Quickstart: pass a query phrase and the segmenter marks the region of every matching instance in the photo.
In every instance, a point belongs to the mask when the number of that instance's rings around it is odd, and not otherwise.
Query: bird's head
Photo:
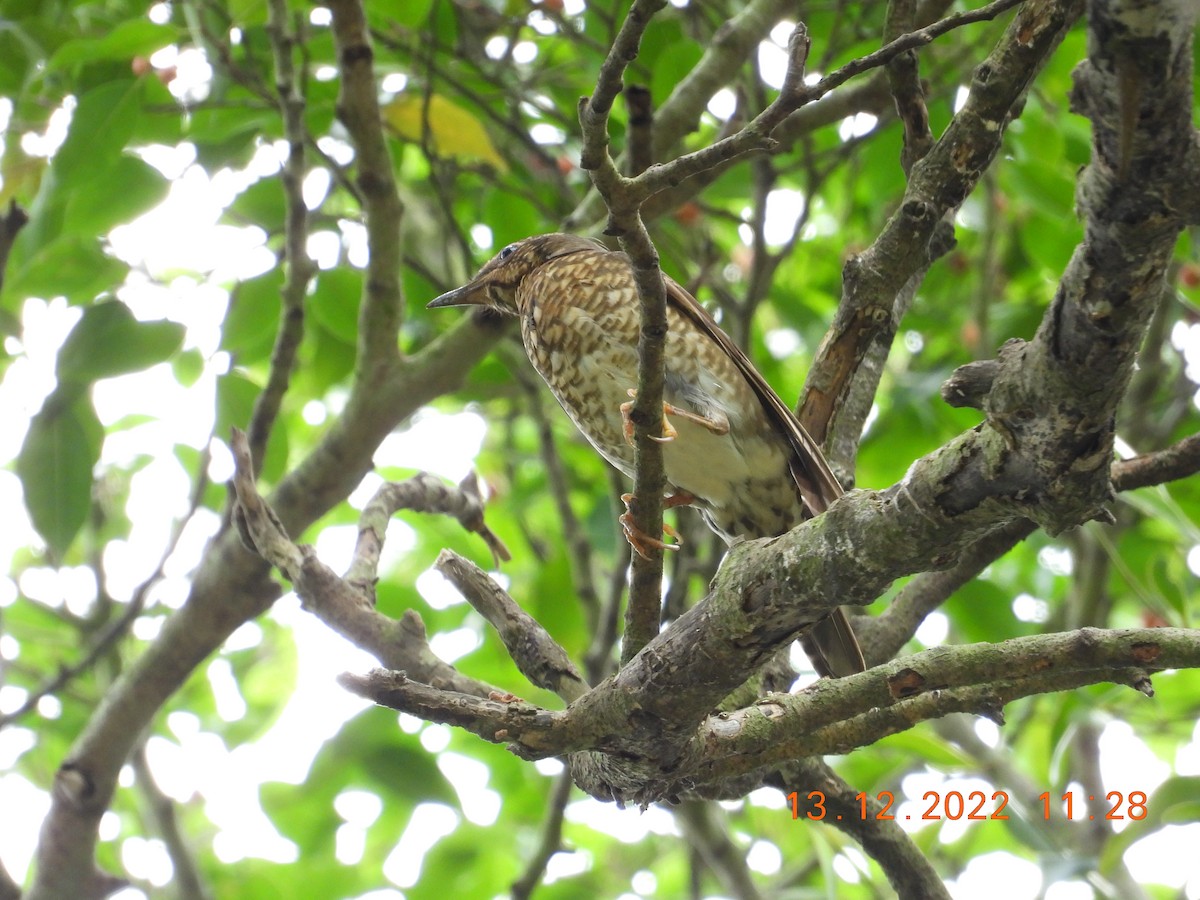
[[[517,291],[523,279],[548,260],[573,253],[604,251],[603,246],[589,239],[573,235],[557,233],[531,237],[508,245],[482,267],[473,279],[463,286],[442,294],[426,305],[430,309],[457,306],[484,306],[509,314],[517,314]]]

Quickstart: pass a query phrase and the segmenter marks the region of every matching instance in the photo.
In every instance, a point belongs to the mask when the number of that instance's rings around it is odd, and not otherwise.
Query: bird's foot
[[[654,440],[664,444],[678,437],[678,432],[669,421],[668,416],[676,416],[699,425],[718,435],[729,434],[729,422],[723,415],[719,419],[703,416],[678,407],[664,401],[663,405],[662,436],[649,436]],[[623,422],[623,432],[626,442],[632,446],[634,442],[634,427],[631,416],[634,401],[630,400],[620,406]],[[636,399],[637,389],[629,389],[627,393],[632,398]]]
[[[677,438],[677,432],[667,418],[668,412],[673,411],[674,407],[664,402],[663,407],[664,412],[661,426],[662,436],[650,435],[651,439],[661,443],[667,443]],[[620,409],[622,416],[624,438],[631,447],[634,443],[634,426],[631,415],[634,399],[621,404]],[[636,398],[636,390],[630,389],[628,393],[631,398]]]
[[[695,496],[686,491],[678,490],[673,494],[668,496],[663,499],[663,507],[664,511],[678,507],[692,505],[696,500]]]
[[[631,506],[635,496],[631,493],[620,495],[627,511],[618,518],[626,539],[634,550],[645,559],[651,559],[650,550],[678,550],[682,542],[674,528],[667,523],[663,523],[663,533],[677,542],[672,545],[648,535],[634,524]],[[681,491],[663,499],[663,510],[690,504],[695,500],[694,495]]]

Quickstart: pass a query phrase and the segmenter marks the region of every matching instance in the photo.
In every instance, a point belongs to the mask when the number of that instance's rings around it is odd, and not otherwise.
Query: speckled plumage
[[[712,528],[727,540],[780,535],[807,517],[824,511],[842,492],[814,442],[745,356],[685,290],[667,278],[668,322],[664,402],[708,422],[667,415],[678,436],[663,444],[664,469],[672,491],[690,494]],[[625,438],[621,407],[637,383],[637,349],[640,315],[636,285],[628,258],[586,238],[550,233],[506,246],[468,285],[437,298],[429,306],[484,305],[520,316],[522,339],[529,358],[578,428],[610,463],[632,477],[635,452]],[[845,675],[863,669],[862,656],[840,609],[811,629],[805,649],[821,674]]]

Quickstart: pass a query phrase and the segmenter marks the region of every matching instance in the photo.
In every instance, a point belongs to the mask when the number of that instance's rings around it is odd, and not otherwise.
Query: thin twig
[[[724,890],[739,900],[758,900],[762,896],[754,882],[743,849],[734,843],[725,812],[714,802],[702,800],[686,800],[675,810],[675,817],[685,839],[699,854],[704,863],[717,878]]]
[[[557,777],[548,802],[545,816],[541,828],[541,838],[522,875],[510,888],[510,893],[513,900],[527,900],[531,897],[544,876],[547,865],[551,857],[563,848],[562,831],[565,808],[571,792],[572,782],[569,770],[564,770]]]
[[[172,883],[173,896],[179,900],[205,900],[212,895],[204,884],[192,849],[188,844],[179,826],[174,801],[162,791],[155,780],[147,759],[144,741],[137,748],[130,759],[137,785],[146,803],[153,830],[164,843],[173,868]]]
[[[1194,434],[1165,449],[1114,463],[1112,470],[1113,488],[1118,491],[1131,490],[1181,479],[1200,472],[1200,434]]]
[[[210,451],[206,448],[201,454],[190,496],[187,513],[173,523],[169,537],[152,573],[135,588],[130,599],[118,617],[107,623],[99,633],[93,637],[89,648],[82,658],[70,665],[60,666],[55,675],[47,678],[36,688],[30,691],[21,705],[13,711],[0,715],[0,730],[35,710],[42,698],[57,693],[82,673],[90,671],[97,661],[127,634],[133,623],[144,610],[149,592],[162,578],[166,564],[177,548],[187,524],[192,520],[200,506],[209,483],[207,473]],[[85,620],[80,619],[75,622],[78,628],[85,626]]]
[[[885,68],[896,109],[904,126],[904,145],[901,156],[902,168],[907,176],[916,161],[924,157],[934,143],[921,84],[916,50],[908,50],[891,59]],[[916,0],[890,0],[885,23],[885,43],[912,29],[916,14]]]
[[[28,215],[23,208],[18,205],[13,198],[9,203],[8,211],[0,218],[0,288],[3,287],[8,260],[11,249],[19,233],[29,221]]]
[[[666,5],[664,0],[635,0],[602,66],[594,93],[580,102],[579,113],[584,142],[580,165],[588,171],[610,210],[608,233],[617,235],[630,258],[638,288],[641,316],[638,349],[639,364],[637,394],[630,417],[635,427],[635,465],[634,496],[629,509],[634,526],[644,534],[655,536],[662,533],[662,498],[665,482],[661,443],[654,438],[662,436],[662,412],[667,324],[665,291],[658,256],[637,210],[644,197],[635,197],[628,188],[632,181],[621,176],[608,152],[608,119],[614,99],[620,91],[625,67],[636,57],[641,37],[653,14]],[[622,660],[629,660],[658,632],[661,604],[662,552],[634,556]]]
[[[506,546],[484,523],[483,511],[485,502],[480,491],[478,475],[471,471],[458,486],[452,487],[437,477],[422,472],[402,482],[388,482],[381,486],[364,508],[359,520],[359,533],[352,562],[346,574],[347,580],[373,596],[380,558],[390,518],[401,508],[452,516],[467,530],[479,534],[491,550],[495,564],[512,559]]]
[[[535,619],[527,613],[492,579],[474,564],[450,550],[442,550],[434,567],[453,584],[468,601],[493,627],[521,672],[536,686],[554,693],[569,703],[585,693],[589,688],[565,651]]]
[[[628,116],[628,166],[630,176],[637,176],[653,163],[652,145],[654,122],[651,91],[643,85],[631,84],[625,87],[624,93]]]
[[[951,15],[929,26],[899,37],[879,50],[851,61],[810,86],[804,84],[803,76],[808,47],[807,35],[802,24],[798,25],[790,41],[788,50],[789,64],[779,96],[771,105],[736,134],[702,149],[677,158],[668,164],[653,166],[633,181],[629,188],[629,200],[638,202],[655,193],[723,162],[756,151],[774,147],[772,133],[791,113],[816,100],[858,75],[886,64],[900,54],[924,45],[956,28],[993,18],[1025,0],[996,0],[985,7]]]
[[[285,280],[281,291],[282,311],[272,354],[267,384],[256,398],[247,430],[253,459],[261,467],[269,437],[281,408],[297,359],[304,332],[304,299],[317,268],[307,252],[308,212],[302,192],[306,169],[305,149],[308,137],[304,119],[306,101],[299,88],[299,76],[293,64],[292,55],[298,42],[288,23],[290,13],[285,0],[269,0],[267,32],[273,49],[278,103],[289,150],[281,175],[285,204]]]
[[[570,504],[570,488],[562,459],[556,448],[549,419],[542,401],[540,380],[534,379],[523,365],[513,369],[528,399],[528,410],[537,428],[540,454],[561,526],[564,542],[569,556],[571,577],[576,595],[586,614],[591,632],[596,634],[601,613],[599,597],[592,569],[592,543]]]
[[[292,541],[278,516],[256,488],[245,434],[235,429],[230,442],[235,464],[233,484],[237,499],[235,518],[244,542],[251,549],[282,572],[292,583],[304,606],[333,630],[376,657],[382,665],[407,671],[413,678],[464,694],[484,698],[499,692],[497,688],[462,674],[436,656],[428,645],[424,624],[414,611],[407,609],[398,621],[379,613],[373,606],[373,584],[366,585],[348,578],[340,578],[317,558],[312,548],[298,546]]]
[[[628,572],[631,562],[632,550],[627,541],[620,541],[609,572],[607,592],[598,614],[590,645],[584,657],[585,672],[590,683],[598,684],[611,672],[613,661],[613,649],[617,641],[622,599],[625,593]],[[625,490],[622,475],[614,468],[608,466],[609,494],[612,499],[613,519],[616,520],[619,498]]]

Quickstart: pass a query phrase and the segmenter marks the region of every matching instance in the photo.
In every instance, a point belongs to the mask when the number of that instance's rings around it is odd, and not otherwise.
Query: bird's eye
[[[499,260],[504,260],[510,257],[516,248],[515,244],[510,244],[500,251],[499,256]]]

